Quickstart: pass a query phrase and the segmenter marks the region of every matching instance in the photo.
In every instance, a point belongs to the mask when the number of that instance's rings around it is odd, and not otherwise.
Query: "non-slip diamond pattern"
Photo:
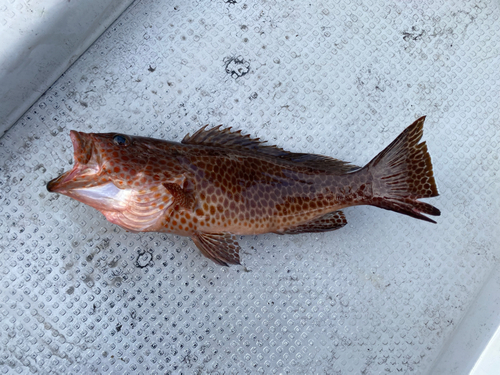
[[[500,88],[499,55],[500,10],[495,2],[400,2],[383,4],[375,1],[309,2],[223,0],[186,2],[136,1],[0,140],[0,373],[221,374],[323,373],[332,374],[427,373],[499,259],[499,190]],[[205,124],[231,126],[291,151],[320,153],[363,166],[420,115],[427,115],[424,134],[432,158],[440,195],[431,202],[443,211],[436,226],[372,207],[356,207],[344,210],[349,225],[333,233],[288,236],[266,235],[240,238],[242,266],[219,267],[203,257],[189,239],[164,234],[127,232],[107,222],[100,213],[68,198],[46,192],[45,184],[73,164],[69,129],[87,132],[118,132],[179,141]]]

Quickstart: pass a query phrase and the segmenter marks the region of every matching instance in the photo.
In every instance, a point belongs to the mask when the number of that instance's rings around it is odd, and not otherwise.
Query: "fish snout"
[[[52,180],[47,183],[46,187],[49,192],[53,192],[60,193],[64,190],[68,182],[70,182],[72,179],[77,173],[76,167],[64,173],[58,177]]]
[[[49,192],[56,192],[57,188],[57,183],[59,178],[57,178],[52,180],[47,183],[46,187]]]

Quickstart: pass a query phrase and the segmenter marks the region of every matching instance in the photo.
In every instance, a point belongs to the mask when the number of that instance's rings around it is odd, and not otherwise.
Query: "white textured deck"
[[[500,257],[500,105],[500,9],[497,1],[378,2],[346,1],[213,1],[136,1],[0,140],[0,373],[117,374],[211,373],[370,374],[468,373],[475,361],[471,353],[481,339],[493,334],[491,316],[471,321],[470,339],[454,336],[486,282]],[[178,141],[204,124],[231,126],[289,150],[330,155],[362,166],[378,153],[412,121],[426,114],[425,134],[441,196],[428,201],[442,210],[437,226],[370,206],[345,209],[349,225],[334,233],[288,236],[266,235],[241,239],[243,267],[219,267],[202,257],[189,239],[163,234],[131,234],[109,223],[97,211],[64,197],[46,192],[45,184],[73,163],[69,129],[91,132],[116,131]],[[463,356],[448,353],[462,339]],[[498,308],[484,300],[481,309]]]

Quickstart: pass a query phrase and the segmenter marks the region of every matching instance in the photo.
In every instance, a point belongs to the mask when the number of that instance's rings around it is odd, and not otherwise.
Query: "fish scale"
[[[89,134],[73,131],[69,132],[75,151],[74,168],[48,183],[48,190],[69,196],[97,209],[111,222],[131,231],[149,231],[168,232],[190,237],[205,256],[222,265],[239,264],[239,246],[234,235],[243,235],[269,233],[290,234],[331,231],[343,227],[347,222],[341,208],[358,205],[373,205],[424,220],[435,222],[422,214],[439,215],[439,209],[416,199],[438,195],[430,158],[425,142],[419,143],[423,133],[424,116],[409,126],[400,136],[363,168],[326,156],[289,152],[229,129],[203,127],[192,136],[186,136],[181,143],[113,133]]]

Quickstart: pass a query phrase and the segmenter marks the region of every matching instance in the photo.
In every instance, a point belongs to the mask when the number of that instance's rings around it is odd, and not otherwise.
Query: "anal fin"
[[[191,238],[203,255],[220,265],[227,266],[230,264],[240,264],[239,253],[240,247],[234,236],[228,233],[198,233]]]
[[[287,228],[275,233],[280,234],[293,234],[323,232],[336,230],[341,228],[347,224],[346,218],[342,211],[335,211],[326,214],[320,217],[302,224]]]

